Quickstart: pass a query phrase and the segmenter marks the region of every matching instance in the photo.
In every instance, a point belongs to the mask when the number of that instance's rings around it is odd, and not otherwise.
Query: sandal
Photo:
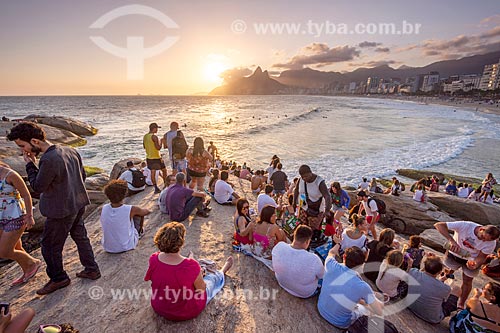
[[[25,283],[29,281],[30,279],[34,277],[42,265],[42,261],[39,261],[31,271],[26,273],[24,276],[23,283]]]
[[[15,280],[11,283],[11,286],[15,286],[20,285],[24,283],[24,273],[21,277]]]

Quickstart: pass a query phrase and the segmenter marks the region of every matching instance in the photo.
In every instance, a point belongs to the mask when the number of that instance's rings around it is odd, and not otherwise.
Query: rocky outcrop
[[[288,87],[269,77],[269,73],[267,71],[262,71],[260,67],[257,67],[253,74],[248,77],[243,77],[221,86],[217,87],[210,92],[210,95],[264,95],[285,93]]]
[[[436,250],[444,253],[445,251],[446,250],[442,247],[447,241],[447,239],[442,235],[434,228],[430,229],[428,229],[419,234],[420,238],[421,237],[423,244],[427,246]]]
[[[128,161],[132,161],[137,168],[139,168],[141,163],[144,160],[134,157],[130,157],[121,160],[114,165],[112,171],[111,171],[109,179],[117,179],[121,174],[121,173],[127,169],[126,165]]]
[[[97,134],[98,130],[94,127],[84,122],[75,119],[59,116],[48,116],[34,115],[30,115],[24,118],[25,120],[32,121],[42,124],[61,129],[66,130],[81,136],[91,136]]]
[[[104,173],[100,173],[86,178],[85,182],[85,186],[87,190],[102,191],[103,187],[108,183],[110,179],[108,175]]]
[[[471,200],[445,194],[446,193],[428,192],[429,201],[430,201],[441,209],[455,219],[473,221],[480,224],[487,225],[489,224],[500,225],[500,205],[496,204],[487,204],[478,202]]]

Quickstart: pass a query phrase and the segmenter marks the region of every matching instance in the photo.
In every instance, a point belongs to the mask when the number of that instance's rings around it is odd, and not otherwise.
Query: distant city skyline
[[[222,83],[251,73],[258,66],[274,75],[286,69],[310,68],[319,70],[344,72],[384,64],[397,68],[403,65],[417,67],[441,60],[453,59],[500,50],[500,1],[488,0],[477,3],[466,1],[375,2],[371,1],[259,1],[136,1],[43,1],[27,0],[5,2],[0,5],[0,95],[120,95],[151,94],[174,95],[206,93]],[[124,6],[135,11],[125,16],[112,18],[102,27],[91,27],[100,17]],[[127,59],[112,54],[91,40],[92,36],[100,36],[116,48],[127,48]],[[171,36],[170,43],[151,56],[139,60],[142,37],[145,48],[153,47]],[[172,21],[167,22],[140,14],[137,10],[143,8],[149,13],[147,7],[166,16]]]

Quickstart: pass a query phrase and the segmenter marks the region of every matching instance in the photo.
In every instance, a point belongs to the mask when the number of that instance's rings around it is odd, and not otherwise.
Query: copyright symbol
[[[247,27],[246,22],[240,19],[235,19],[231,24],[231,31],[236,34],[244,34],[247,29]]]
[[[89,297],[93,300],[100,300],[104,295],[104,291],[102,287],[97,286],[93,286],[89,288],[88,293]]]

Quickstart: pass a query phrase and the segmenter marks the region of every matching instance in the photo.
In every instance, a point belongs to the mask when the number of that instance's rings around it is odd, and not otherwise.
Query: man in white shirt
[[[123,172],[118,179],[127,181],[128,190],[128,194],[129,196],[135,194],[136,194],[144,190],[146,186],[145,177],[142,173],[142,172],[135,168],[133,162],[128,160],[127,164],[127,168],[129,168]],[[135,187],[133,184],[134,180],[133,171],[137,171],[142,174],[143,180],[142,178],[143,185],[141,186]]]
[[[468,185],[467,183],[462,186],[459,186],[457,196],[461,198],[467,198],[469,195],[469,190]]]
[[[498,227],[491,225],[484,226],[470,221],[456,221],[454,222],[438,222],[433,226],[450,242],[450,249],[446,252],[444,264],[453,271],[462,268],[462,276],[463,280],[461,290],[461,296],[459,300],[458,307],[463,308],[472,288],[473,279],[478,275],[480,267],[484,264],[488,255],[494,252],[496,245],[496,241],[500,235],[500,231]],[[454,231],[453,237],[449,234],[449,230]]]
[[[271,185],[266,185],[265,188],[265,193],[259,194],[258,198],[257,199],[257,204],[258,214],[260,215],[261,212],[263,208],[267,205],[277,208],[278,206],[275,200],[270,196],[274,189],[275,188]]]
[[[227,181],[229,175],[227,171],[221,171],[221,179],[217,180],[215,186],[214,197],[217,202],[222,205],[230,205],[235,204],[240,197],[237,193],[235,193],[232,187]]]
[[[316,294],[319,290],[318,281],[324,277],[324,267],[320,258],[316,255],[307,251],[313,233],[311,227],[304,225],[300,225],[295,229],[294,236],[294,240],[291,245],[284,242],[280,242],[272,249],[272,263],[276,278],[281,287],[294,296],[302,298],[307,298]]]
[[[366,192],[369,190],[369,182],[367,182],[367,178],[362,178],[362,182],[358,185],[358,189]]]

